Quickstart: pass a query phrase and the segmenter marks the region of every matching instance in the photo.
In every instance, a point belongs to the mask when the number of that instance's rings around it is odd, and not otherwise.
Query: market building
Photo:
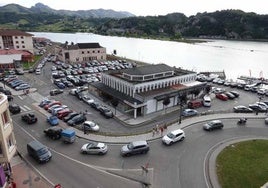
[[[152,113],[163,110],[167,108],[179,105],[191,98],[191,97],[196,96],[205,91],[206,83],[203,83],[196,81],[197,73],[179,68],[173,67],[163,64],[157,64],[155,65],[149,65],[122,70],[110,71],[106,73],[102,73],[100,82],[92,83],[90,88],[93,93],[101,97],[106,101],[118,100],[118,104],[117,109],[123,112],[131,115],[135,118],[138,116],[145,116]],[[164,100],[168,101],[166,106]]]
[[[58,55],[58,59],[64,62],[69,63],[78,63],[90,61],[94,60],[98,60],[102,61],[106,60],[106,56],[107,56],[106,52],[106,48],[102,47],[99,43],[81,43],[73,44],[73,43],[69,45],[66,42],[59,51],[60,52],[56,52]]]

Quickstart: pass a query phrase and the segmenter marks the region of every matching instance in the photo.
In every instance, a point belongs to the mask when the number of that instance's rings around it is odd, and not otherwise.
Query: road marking
[[[22,106],[19,107],[24,111],[29,111],[26,109]]]
[[[28,107],[29,106],[24,105],[23,107],[30,111],[32,109]]]
[[[23,97],[19,95],[18,97],[22,100],[25,99]]]

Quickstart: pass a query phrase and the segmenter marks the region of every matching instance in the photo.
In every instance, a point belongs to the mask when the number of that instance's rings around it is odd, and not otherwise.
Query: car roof
[[[147,142],[148,141],[133,141],[132,144],[133,146],[144,145],[148,145]]]
[[[213,120],[209,122],[216,123],[221,123],[221,120]]]
[[[184,131],[181,129],[179,129],[171,131],[172,135],[173,134],[183,133]]]

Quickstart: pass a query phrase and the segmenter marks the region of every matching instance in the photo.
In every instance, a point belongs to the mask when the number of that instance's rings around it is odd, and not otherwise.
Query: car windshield
[[[131,143],[127,145],[127,148],[130,150],[134,147],[132,143]]]
[[[170,133],[169,134],[168,132],[167,137],[172,138],[176,137],[175,136],[174,134]]]
[[[47,148],[43,148],[39,150],[38,149],[38,154],[41,155],[42,155],[48,152],[48,149]]]

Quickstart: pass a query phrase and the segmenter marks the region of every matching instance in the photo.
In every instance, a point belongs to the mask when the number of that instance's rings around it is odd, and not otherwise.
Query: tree
[[[167,107],[170,103],[170,99],[167,95],[163,101],[163,105],[165,106],[165,114],[166,112],[166,105]]]

